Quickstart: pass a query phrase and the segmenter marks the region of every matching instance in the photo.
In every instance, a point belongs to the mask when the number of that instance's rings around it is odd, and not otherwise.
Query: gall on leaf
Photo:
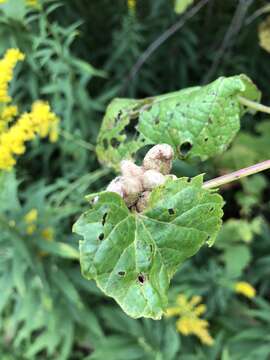
[[[80,242],[80,260],[82,273],[86,278],[95,280],[99,288],[107,295],[113,298],[129,316],[135,318],[146,317],[154,319],[160,319],[168,303],[167,295],[171,279],[184,261],[195,254],[204,243],[213,244],[221,225],[223,198],[212,190],[203,189],[203,176],[200,175],[190,180],[183,178],[175,180],[168,178],[165,183],[152,191],[145,207],[142,212],[130,211],[124,201],[118,194],[110,192],[102,192],[98,194],[98,199],[78,220],[72,229],[83,238]],[[97,198],[97,194],[93,194],[88,199]]]

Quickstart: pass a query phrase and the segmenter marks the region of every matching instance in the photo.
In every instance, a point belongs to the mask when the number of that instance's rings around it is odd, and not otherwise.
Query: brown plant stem
[[[213,179],[205,182],[204,181],[203,188],[207,189],[216,188],[217,188],[223,185],[240,179],[259,172],[266,170],[270,168],[270,160],[267,160],[256,164],[236,171],[219,177]]]

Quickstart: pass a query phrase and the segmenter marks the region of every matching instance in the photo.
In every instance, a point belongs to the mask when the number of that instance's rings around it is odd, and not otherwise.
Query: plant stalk
[[[207,189],[216,188],[217,188],[223,185],[240,179],[259,172],[266,170],[270,168],[270,160],[267,160],[256,164],[239,170],[219,177],[213,179],[205,182],[204,181],[203,188]]]
[[[238,99],[241,104],[248,107],[249,108],[255,111],[257,111],[270,114],[270,107],[263,105],[254,101],[253,101],[241,96],[238,96]]]

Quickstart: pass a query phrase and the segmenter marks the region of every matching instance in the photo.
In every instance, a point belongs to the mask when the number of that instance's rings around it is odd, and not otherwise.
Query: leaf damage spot
[[[99,238],[99,239],[101,242],[104,238],[104,233],[101,233],[98,238]]]
[[[102,218],[102,225],[104,226],[106,221],[107,215],[109,214],[105,213]]]
[[[186,157],[192,148],[192,145],[190,141],[186,141],[182,143],[179,147],[179,152],[181,156],[182,157]]]
[[[125,274],[125,271],[120,271],[119,270],[118,275],[122,277],[125,276],[126,272]]]
[[[173,208],[169,208],[168,211],[169,215],[174,215],[175,213],[174,209]]]
[[[137,278],[139,282],[139,283],[143,285],[145,283],[146,279],[145,275],[141,273],[142,274],[139,274]]]

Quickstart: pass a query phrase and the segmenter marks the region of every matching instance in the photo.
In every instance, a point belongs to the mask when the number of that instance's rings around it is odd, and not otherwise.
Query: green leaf
[[[186,177],[175,180],[169,180],[162,186],[158,187],[152,191],[148,206],[143,213],[136,213],[129,210],[119,195],[111,192],[103,192],[91,196],[92,198],[98,195],[98,200],[93,204],[91,209],[83,214],[75,224],[73,230],[84,238],[80,243],[80,257],[82,273],[88,279],[94,279],[102,291],[114,298],[127,314],[134,318],[145,317],[160,319],[167,305],[167,293],[171,279],[181,264],[189,257],[194,255],[204,243],[213,244],[221,223],[223,201],[221,196],[210,191],[202,188],[203,176],[198,176],[189,181]]]
[[[181,14],[184,13],[189,6],[194,3],[194,0],[175,0],[175,11],[177,14]]]
[[[240,277],[243,271],[249,263],[251,260],[251,253],[249,249],[246,245],[236,245],[238,246],[230,247],[226,248],[223,257],[224,263],[225,261],[226,271],[229,277],[235,278]]]
[[[239,75],[227,78],[222,77],[205,86],[189,88],[172,93],[141,100],[125,99],[115,99],[108,107],[100,131],[96,150],[100,162],[118,169],[120,160],[134,157],[137,151],[146,145],[165,143],[169,144],[173,147],[178,158],[185,159],[199,157],[203,160],[223,152],[231,142],[240,128],[240,118],[247,110],[239,102],[237,96],[240,95],[255,101],[260,101],[260,92],[248,77],[244,75]]]
[[[18,199],[17,189],[18,185],[14,172],[6,172],[2,171],[1,173],[0,171],[0,209],[1,211],[12,210],[16,210],[20,207]]]

